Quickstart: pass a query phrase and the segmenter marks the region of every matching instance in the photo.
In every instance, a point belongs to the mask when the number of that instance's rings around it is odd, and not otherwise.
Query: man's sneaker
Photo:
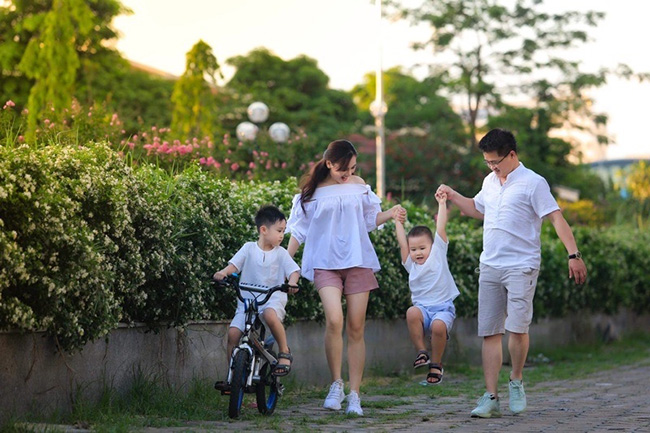
[[[499,417],[501,416],[499,400],[491,393],[487,392],[478,400],[476,409],[471,411],[471,417],[477,417],[484,418]]]
[[[352,415],[363,416],[363,411],[361,407],[361,401],[359,396],[357,392],[352,391],[347,395],[348,405],[346,411],[346,415]]]
[[[334,410],[341,410],[341,402],[345,399],[344,388],[344,382],[340,379],[332,383],[328,394],[325,400],[323,407],[327,409]]]
[[[512,412],[516,414],[523,412],[526,408],[527,404],[526,397],[522,380],[509,380],[509,407]]]

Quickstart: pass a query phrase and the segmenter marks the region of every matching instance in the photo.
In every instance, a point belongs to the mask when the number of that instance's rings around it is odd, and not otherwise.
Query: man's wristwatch
[[[575,253],[568,255],[568,259],[581,259],[582,257],[582,255],[580,251],[576,251]]]

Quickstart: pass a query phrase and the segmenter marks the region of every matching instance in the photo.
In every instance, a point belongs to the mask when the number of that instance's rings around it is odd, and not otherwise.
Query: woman
[[[379,287],[374,273],[380,270],[379,261],[367,233],[390,219],[405,220],[406,212],[399,204],[387,211],[381,212],[381,201],[364,181],[354,174],[357,167],[357,151],[348,140],[336,140],[329,144],[322,158],[304,179],[300,194],[294,197],[292,211],[286,227],[291,234],[288,250],[292,257],[301,243],[305,244],[302,259],[302,275],[313,282],[319,294],[326,318],[325,347],[328,364],[333,382],[324,404],[327,409],[340,410],[345,394],[341,375],[343,344],[343,313],[341,296],[345,295],[347,308],[346,327],[350,388],[346,414],[363,415],[359,394],[365,361],[365,347],[364,334],[366,310],[370,291]]]

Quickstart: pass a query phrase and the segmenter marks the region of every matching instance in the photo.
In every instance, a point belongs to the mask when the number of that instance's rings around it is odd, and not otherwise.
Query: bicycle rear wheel
[[[231,391],[229,403],[229,411],[228,413],[230,418],[238,418],[240,414],[246,386],[246,381],[249,373],[250,355],[248,351],[244,350],[239,350],[236,354],[232,366],[231,387]]]
[[[260,369],[260,379],[256,386],[256,399],[258,411],[264,415],[271,415],[275,409],[280,396],[278,378],[272,375],[272,366],[266,360]],[[273,356],[275,357],[275,355],[272,351]]]

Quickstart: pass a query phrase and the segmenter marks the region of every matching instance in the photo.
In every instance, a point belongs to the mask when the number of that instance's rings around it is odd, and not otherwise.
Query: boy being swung
[[[247,242],[242,247],[232,258],[226,267],[214,274],[213,279],[222,280],[229,275],[236,272],[240,273],[240,283],[242,287],[249,285],[254,286],[271,287],[282,284],[287,280],[290,287],[289,293],[296,293],[298,289],[297,284],[300,274],[300,268],[281,245],[284,238],[286,226],[286,217],[276,206],[264,206],[256,213],[255,220],[259,236],[257,242]],[[285,330],[282,322],[285,316],[285,308],[287,301],[287,294],[279,291],[274,293],[268,301],[260,307],[260,316],[270,330],[278,345],[278,364],[274,367],[273,374],[279,376],[286,376],[291,370],[292,357],[288,344]],[[245,314],[243,302],[238,300],[237,310],[228,330],[228,360],[242,336],[245,324]],[[243,290],[242,295],[245,299],[254,297],[251,293]]]
[[[400,247],[402,263],[409,274],[409,284],[413,306],[408,309],[406,316],[410,337],[418,353],[413,364],[415,368],[428,366],[429,370],[426,381],[427,384],[438,384],[442,381],[444,372],[442,364],[442,358],[451,328],[456,316],[453,300],[460,294],[449,270],[447,259],[448,241],[445,229],[448,217],[446,202],[447,198],[446,193],[437,193],[435,196],[439,206],[435,239],[428,227],[416,225],[406,236],[403,224],[396,220],[396,236]],[[425,334],[431,332],[431,357],[426,349]]]

